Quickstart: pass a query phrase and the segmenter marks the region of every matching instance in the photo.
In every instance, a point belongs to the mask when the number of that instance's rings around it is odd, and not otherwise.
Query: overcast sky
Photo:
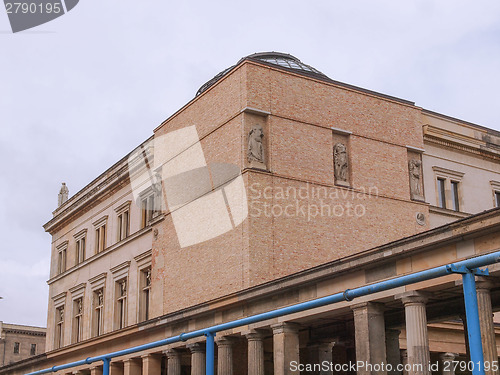
[[[0,180],[0,294],[0,320],[11,323],[46,326],[50,246],[51,238],[42,227],[52,216],[61,182],[67,182],[71,196],[151,135],[154,128],[192,98],[199,87],[217,73],[251,53],[271,50],[290,53],[334,79],[412,101],[418,106],[499,130],[500,78],[500,4],[499,0],[380,1],[376,0],[278,1],[176,1],[82,0],[71,12],[51,22],[21,33],[12,34],[5,10],[0,11],[0,160],[3,164]]]

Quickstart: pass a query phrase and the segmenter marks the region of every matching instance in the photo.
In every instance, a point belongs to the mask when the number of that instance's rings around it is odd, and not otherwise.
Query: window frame
[[[73,236],[75,240],[75,265],[81,264],[85,261],[86,257],[87,234],[87,229],[85,228],[77,233]]]
[[[56,249],[57,253],[57,257],[56,274],[59,275],[63,273],[67,270],[67,252],[69,241],[67,240],[57,246]]]
[[[108,215],[102,217],[98,220],[93,223],[95,236],[94,245],[95,249],[94,253],[97,254],[102,252],[106,250],[107,246],[107,225]]]
[[[130,210],[131,202],[132,201],[128,200],[115,209],[117,217],[117,228],[116,232],[117,242],[119,242],[127,238],[130,234]]]
[[[436,193],[436,205],[437,207],[457,212],[463,212],[463,203],[462,180],[465,173],[444,168],[437,166],[432,167],[435,175]],[[443,185],[439,182],[443,180]],[[443,194],[444,200],[441,199]],[[444,185],[444,191],[442,190]]]

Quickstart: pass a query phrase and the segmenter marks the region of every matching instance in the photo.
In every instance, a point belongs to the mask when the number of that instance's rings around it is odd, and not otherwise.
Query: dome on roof
[[[196,97],[205,91],[234,68],[242,62],[246,60],[253,60],[277,66],[303,74],[311,76],[316,76],[317,78],[330,79],[318,70],[311,66],[303,63],[297,58],[289,54],[277,52],[261,52],[249,55],[239,60],[238,63],[224,70],[208,81],[200,87],[196,94]]]

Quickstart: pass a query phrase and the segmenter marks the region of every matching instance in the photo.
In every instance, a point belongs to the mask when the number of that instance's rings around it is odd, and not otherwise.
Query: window
[[[124,239],[129,236],[130,230],[130,207],[131,201],[128,201],[123,204],[117,208],[115,210],[117,214],[117,241],[120,241]]]
[[[438,189],[438,206],[442,208],[446,208],[445,187],[445,179],[441,178],[439,178],[437,179]]]
[[[495,198],[495,205],[496,207],[500,207],[500,191],[496,191],[494,192]]]
[[[456,211],[459,211],[460,208],[459,203],[459,182],[455,181],[451,181],[451,193],[452,209]]]
[[[15,354],[19,354],[20,352],[20,344],[19,342],[15,342],[14,345],[13,353]]]
[[[142,284],[141,292],[142,294],[141,298],[142,316],[143,321],[150,319],[150,305],[151,295],[150,291],[151,287],[151,268],[148,269],[141,272]]]
[[[490,181],[491,186],[493,195],[493,207],[500,207],[500,182],[498,181]]]
[[[106,247],[106,238],[107,220],[108,216],[105,216],[97,221],[93,223],[93,224],[95,228],[95,252],[96,254],[102,252]]]
[[[127,309],[127,279],[122,279],[116,283],[116,314],[115,325],[116,329],[120,329],[126,327]]]
[[[57,246],[57,274],[60,274],[66,271],[67,250],[68,244],[69,241],[66,241],[61,244]]]
[[[155,210],[155,194],[151,194],[141,199],[141,226],[142,228],[146,227],[154,216]]]
[[[31,344],[30,351],[30,355],[32,356],[36,355],[36,344]]]
[[[55,319],[56,319],[55,341],[55,348],[61,348],[63,345],[64,323],[64,306],[63,306],[56,308],[56,315]]]
[[[73,343],[81,342],[82,338],[83,326],[83,298],[78,298],[72,303],[74,304],[73,309],[74,313],[73,322]]]
[[[451,170],[435,166],[432,168],[436,176],[437,202],[437,206],[441,208],[459,211],[463,208],[461,206],[462,198],[461,183],[464,173]]]
[[[86,244],[86,237],[87,229],[85,229],[74,235],[75,241],[75,245],[76,243],[75,250],[75,264],[77,265],[81,263],[85,260],[86,254],[85,256]]]
[[[94,304],[93,327],[93,336],[98,336],[103,334],[104,308],[104,291],[102,288],[94,291]]]

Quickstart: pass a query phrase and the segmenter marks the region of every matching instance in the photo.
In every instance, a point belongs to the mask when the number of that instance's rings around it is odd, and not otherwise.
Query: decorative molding
[[[120,205],[119,207],[115,208],[115,212],[118,214],[120,214],[125,211],[127,211],[130,207],[132,201],[130,200],[128,200]]]
[[[271,115],[271,112],[266,111],[251,107],[245,107],[239,112],[242,113],[246,113],[258,115],[262,116],[266,116]]]
[[[147,265],[147,266],[151,263],[152,255],[152,251],[151,249],[135,257],[134,258],[139,268],[142,268]]]
[[[73,236],[75,239],[77,241],[84,237],[86,237],[88,230],[86,227],[75,234]]]
[[[114,279],[119,279],[127,276],[129,271],[131,261],[126,261],[110,269]]]
[[[53,297],[52,298],[54,305],[56,309],[62,306],[64,306],[66,298],[67,293],[66,291],[61,293],[60,293]]]
[[[338,128],[332,127],[329,128],[334,132],[332,133],[334,133],[342,135],[350,135],[353,133],[350,131]]]
[[[58,245],[56,247],[57,250],[60,251],[64,250],[68,248],[69,240],[65,240],[65,241]]]
[[[423,149],[407,145],[405,146],[407,149],[407,150],[412,152],[419,153],[424,153],[425,151],[425,149]]]
[[[498,191],[500,192],[500,182],[492,180],[491,179],[490,184],[493,190]]]
[[[432,168],[436,175],[436,176],[441,177],[447,178],[455,180],[460,181],[464,175],[464,173],[462,172],[455,171],[437,166],[433,166]]]
[[[472,214],[462,212],[443,208],[431,205],[429,207],[429,212],[432,213],[436,214],[440,214],[456,218],[466,218],[470,216],[472,216]]]
[[[96,229],[106,224],[107,223],[108,215],[106,215],[97,220],[98,221],[93,222],[93,226],[97,228]]]
[[[82,283],[69,289],[70,294],[71,292],[72,300],[75,300],[84,296],[85,289],[86,287],[86,283]]]
[[[108,273],[102,273],[94,277],[88,280],[91,285],[92,290],[101,289],[99,288],[104,288],[106,280],[107,274]]]

